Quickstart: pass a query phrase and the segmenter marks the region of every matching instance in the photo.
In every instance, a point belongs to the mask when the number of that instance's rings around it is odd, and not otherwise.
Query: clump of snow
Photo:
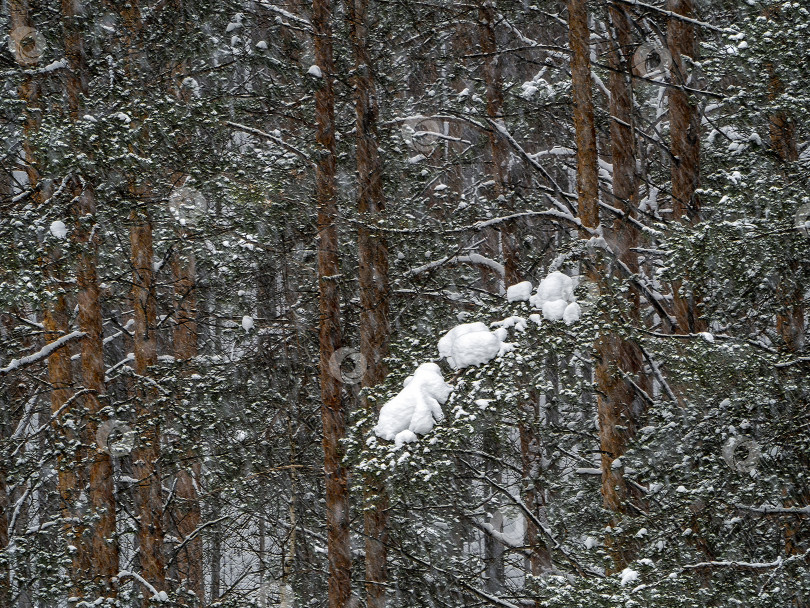
[[[508,302],[527,301],[530,299],[533,286],[530,281],[524,281],[511,286],[507,288],[506,295]]]
[[[322,76],[322,72],[319,66],[312,64],[309,69],[307,73],[312,76],[317,78],[321,78]]]
[[[52,222],[50,226],[50,230],[51,234],[57,238],[61,239],[65,238],[67,234],[67,230],[66,225],[61,221],[57,220]]]
[[[635,581],[638,579],[638,572],[628,567],[623,570],[620,574],[620,581],[623,586]]]
[[[545,319],[552,321],[563,321],[568,325],[579,320],[581,316],[581,308],[576,302],[574,294],[574,282],[572,278],[559,271],[554,271],[542,280],[538,286],[537,291],[529,300],[532,306],[541,310]]]
[[[563,319],[568,303],[564,300],[559,299],[555,300],[550,300],[543,303],[541,309],[544,318],[550,321],[559,321]]]
[[[511,349],[511,345],[505,344],[506,330],[502,327],[492,333],[484,323],[477,322],[458,325],[445,334],[438,343],[439,355],[447,360],[452,369],[458,369],[485,364],[500,354]]]
[[[713,343],[714,341],[714,337],[711,333],[707,332],[699,332],[699,334],[705,341],[709,343]]]
[[[254,326],[254,320],[250,315],[245,315],[242,319],[241,325],[246,332],[249,332]]]
[[[568,325],[575,322],[580,320],[581,314],[581,308],[577,302],[573,302],[568,304],[564,311],[563,316],[563,321]]]
[[[556,271],[551,273],[539,283],[535,297],[541,306],[543,302],[557,300],[573,301],[573,281],[570,277],[559,271]]]
[[[445,382],[440,367],[434,363],[424,363],[417,368],[413,375],[405,380],[403,389],[380,409],[378,424],[374,428],[375,435],[389,441],[395,441],[397,447],[416,439],[416,434],[425,434],[431,431],[435,423],[442,420],[444,416],[441,407],[447,400],[453,388]]]

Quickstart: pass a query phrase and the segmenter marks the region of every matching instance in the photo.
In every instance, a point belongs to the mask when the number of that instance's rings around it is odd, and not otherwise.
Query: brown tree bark
[[[137,505],[139,556],[142,577],[159,591],[165,589],[165,570],[163,540],[163,505],[159,467],[160,445],[159,418],[156,402],[157,394],[150,376],[150,370],[157,362],[157,331],[153,260],[152,225],[148,210],[144,207],[135,207],[130,216],[130,240],[133,274],[134,342],[135,372],[138,376],[136,416],[140,427],[137,446],[133,453],[133,469],[138,480]],[[149,597],[145,589],[144,607],[149,604]]]
[[[638,182],[636,171],[632,84],[630,62],[630,54],[632,41],[630,17],[623,8],[611,4],[608,10],[612,35],[609,48],[610,76],[610,138],[613,172],[613,204],[624,212],[624,217],[615,219],[612,224],[604,227],[606,237],[618,261],[635,274],[639,271],[638,258],[633,249],[638,245],[639,232],[631,220],[635,218],[638,198]],[[624,378],[629,375],[640,386],[646,385],[641,376],[643,365],[642,354],[635,344],[614,334],[601,337],[600,361],[596,370],[601,391],[599,408],[600,434],[603,464],[602,489],[605,507],[616,512],[624,511],[628,497],[621,467],[613,468],[613,461],[623,455],[636,427],[637,417],[632,409],[638,400],[633,385]],[[637,289],[631,288],[628,295],[631,320],[638,323],[639,295]],[[622,272],[612,267],[611,274],[622,276]]]
[[[335,223],[337,214],[334,89],[333,84],[334,72],[332,42],[332,0],[314,0],[311,21],[314,32],[315,61],[320,71],[315,93],[316,139],[318,148],[316,174],[318,272],[320,321],[319,330],[320,378],[322,405],[324,464],[326,494],[327,542],[329,568],[328,591],[328,608],[345,608],[351,593],[348,481],[347,471],[342,462],[344,452],[340,442],[345,436],[345,411],[341,393],[341,381],[330,373],[330,361],[342,342],[340,318],[338,237]]]
[[[577,180],[579,219],[582,223],[581,238],[591,238],[590,230],[598,229],[600,224],[598,208],[598,165],[591,83],[588,17],[586,0],[569,0],[569,35],[571,51],[572,90],[574,102],[574,121],[577,145]],[[614,512],[623,512],[627,488],[620,468],[613,464],[625,450],[626,403],[630,397],[619,369],[622,353],[622,341],[615,335],[602,333],[595,344],[596,365],[595,376],[598,389],[597,410],[599,425],[602,479],[601,490],[605,507]],[[597,285],[602,284],[607,270],[601,260],[587,261],[586,278]],[[624,559],[612,549],[616,566],[620,566]]]
[[[780,282],[777,288],[777,297],[781,309],[776,318],[777,330],[787,350],[793,354],[803,350],[805,340],[803,294],[803,286],[789,287]],[[770,116],[769,132],[772,149],[783,163],[791,163],[797,161],[799,157],[796,135],[796,123],[785,111],[777,111]],[[769,99],[774,101],[785,92],[785,87],[777,71],[777,66],[772,63],[767,66],[769,82]],[[781,11],[779,4],[764,11],[765,17],[773,22],[776,27],[780,27]],[[798,276],[802,260],[788,260],[789,273]]]
[[[51,389],[51,412],[56,416],[53,425],[63,447],[74,450],[68,459],[60,452],[57,465],[58,475],[57,486],[61,503],[61,511],[65,522],[63,530],[68,543],[77,548],[72,554],[68,575],[71,582],[71,594],[77,597],[82,595],[84,582],[90,572],[89,550],[85,527],[79,520],[80,516],[77,510],[80,492],[84,490],[88,478],[84,474],[86,451],[71,426],[63,426],[60,421],[71,413],[63,409],[73,394],[73,376],[69,348],[63,348],[55,351],[48,359],[48,376]],[[37,206],[43,203],[43,195],[39,188],[39,164],[30,141],[39,126],[41,109],[40,104],[40,83],[35,75],[27,75],[20,88],[20,96],[26,103],[25,135],[23,144],[29,187],[33,190],[32,199]],[[69,310],[64,286],[56,277],[62,258],[61,250],[54,246],[44,255],[45,272],[54,284],[56,295],[43,314],[46,342],[51,343],[69,332]],[[11,32],[17,28],[32,26],[29,14],[29,3],[21,0],[13,0],[9,4]],[[73,40],[66,31],[66,50],[74,47]],[[83,303],[81,295],[83,277],[79,268],[80,307]],[[73,236],[81,238],[81,232],[77,231]],[[92,339],[89,333],[83,340]]]
[[[177,252],[173,261],[173,266],[176,322],[173,335],[174,354],[177,361],[188,362],[198,354],[197,338],[197,305],[195,288],[196,272],[194,252],[184,239],[184,233],[181,233]],[[193,453],[187,453],[184,461],[185,465],[178,469],[175,488],[175,499],[172,516],[176,524],[179,537],[183,542],[198,529],[201,523],[201,507],[196,485],[199,481],[201,471],[200,464]],[[203,544],[199,534],[184,545],[176,557],[176,561],[181,583],[196,595],[201,606],[204,605]]]
[[[700,171],[700,118],[697,105],[684,88],[688,83],[687,61],[697,57],[697,41],[694,24],[671,16],[667,26],[667,45],[672,58],[671,81],[673,87],[669,89],[670,132],[672,161],[671,168],[673,219],[680,221],[694,222],[700,220],[700,201],[696,192],[699,185]],[[700,319],[700,307],[698,294],[681,294],[682,281],[675,281],[672,285],[674,313],[679,333],[692,333],[706,330],[705,322]],[[668,0],[666,9],[678,15],[694,19],[694,0]]]
[[[385,359],[388,355],[390,334],[389,309],[388,249],[384,235],[374,228],[382,221],[385,207],[382,183],[382,165],[378,149],[377,136],[378,111],[374,70],[368,47],[367,0],[345,0],[355,67],[354,90],[356,117],[356,151],[359,223],[358,238],[360,308],[360,351],[366,365],[362,379],[361,406],[372,418],[376,417],[380,405],[368,398],[367,391],[384,381],[388,371]],[[388,522],[388,497],[383,476],[369,473],[364,476],[365,587],[367,607],[372,608],[384,608],[386,602]]]
[[[504,99],[502,75],[497,50],[497,40],[494,27],[496,15],[494,4],[488,0],[481,0],[478,5],[479,42],[482,55],[482,71],[486,89],[487,117],[497,124],[502,123]],[[491,172],[494,183],[494,195],[502,212],[508,214],[512,209],[507,199],[509,192],[509,150],[501,134],[493,127],[488,132],[489,146],[492,164]],[[499,245],[504,267],[504,280],[506,288],[521,281],[518,263],[518,253],[512,223],[505,222],[500,229]]]
[[[105,415],[104,396],[103,320],[97,271],[98,257],[98,240],[95,229],[96,203],[92,183],[74,175],[68,177],[70,191],[77,202],[74,239],[78,245],[77,268],[78,300],[78,327],[86,334],[81,343],[81,369],[85,393],[84,402],[88,417],[83,443],[91,446],[95,441],[100,417]],[[79,546],[78,559],[104,595],[114,598],[116,591],[111,579],[118,574],[118,548],[116,534],[113,470],[110,454],[101,450],[91,450],[89,494],[92,515],[98,518],[96,527],[84,533],[93,535],[89,547]],[[77,121],[81,107],[81,96],[86,93],[86,69],[82,35],[74,2],[63,0],[61,4],[67,63],[66,90],[70,120]]]
[[[569,42],[571,50],[571,63],[573,106],[573,118],[577,151],[577,179],[578,215],[583,227],[592,229],[599,227],[597,151],[591,81],[588,17],[586,0],[568,0]],[[590,233],[586,230],[581,231],[582,238],[590,238]]]

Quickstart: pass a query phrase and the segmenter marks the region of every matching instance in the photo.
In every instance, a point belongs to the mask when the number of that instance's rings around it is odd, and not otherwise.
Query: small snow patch
[[[57,238],[61,239],[65,238],[67,234],[67,230],[66,225],[61,221],[57,220],[52,222],[50,226],[50,230],[51,234]]]
[[[317,78],[321,78],[323,74],[319,66],[312,64],[309,69],[307,73],[312,76]]]
[[[527,301],[530,299],[533,286],[530,281],[525,281],[511,286],[507,288],[506,296],[508,302]]]
[[[620,574],[620,581],[623,586],[635,581],[638,579],[638,572],[628,567],[623,570]]]

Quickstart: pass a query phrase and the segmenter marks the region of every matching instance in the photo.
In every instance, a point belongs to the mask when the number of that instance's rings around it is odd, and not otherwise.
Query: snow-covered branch
[[[504,266],[496,261],[479,254],[472,253],[465,255],[459,255],[447,256],[439,260],[434,261],[408,271],[405,276],[409,277],[413,277],[446,265],[452,265],[466,263],[490,268],[503,277],[505,274]]]
[[[83,332],[76,331],[61,337],[45,346],[37,352],[19,359],[13,359],[6,367],[0,368],[0,375],[5,375],[11,372],[35,363],[41,360],[49,357],[55,352],[72,341],[82,338],[87,334]]]

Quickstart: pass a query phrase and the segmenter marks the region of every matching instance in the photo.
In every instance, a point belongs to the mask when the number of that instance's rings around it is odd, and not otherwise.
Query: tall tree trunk
[[[632,84],[629,60],[632,41],[630,17],[622,7],[611,5],[608,9],[612,33],[609,50],[610,72],[610,124],[614,205],[626,214],[605,228],[606,236],[619,263],[623,264],[633,273],[639,272],[638,257],[634,250],[638,243],[639,232],[632,221],[635,217],[638,198],[638,183],[636,171]],[[640,387],[646,384],[640,377],[643,367],[642,354],[635,344],[614,334],[602,336],[602,362],[596,367],[602,393],[600,400],[600,426],[605,419],[605,428],[601,430],[603,457],[609,459],[610,468],[603,467],[602,490],[605,507],[618,512],[624,510],[627,490],[620,467],[613,468],[613,461],[624,454],[637,422],[633,404],[639,403],[633,385],[624,378],[629,375]],[[639,295],[637,289],[631,288],[628,294],[631,321],[638,323]],[[614,268],[611,273],[620,277],[624,273]]]
[[[66,541],[77,548],[72,554],[68,574],[71,584],[71,594],[79,598],[83,592],[83,584],[90,573],[91,564],[85,530],[77,511],[80,496],[88,480],[84,473],[86,451],[73,430],[73,425],[61,425],[60,420],[70,414],[62,410],[73,394],[73,378],[69,347],[54,352],[48,359],[48,375],[51,388],[51,411],[55,416],[58,411],[60,416],[54,420],[54,425],[64,447],[73,451],[67,454],[61,453],[58,458],[58,487]],[[43,196],[39,188],[39,165],[30,142],[40,123],[40,83],[35,75],[27,75],[20,89],[20,95],[27,107],[24,126],[25,136],[23,146],[29,186],[34,192],[32,198],[36,204],[42,204]],[[58,247],[50,250],[44,258],[46,267],[45,272],[55,284],[55,296],[44,312],[43,319],[46,340],[49,344],[69,332],[69,310],[63,285],[55,277],[65,271],[61,267],[62,253]],[[30,27],[29,2],[14,0],[9,3],[11,31],[23,27]],[[66,51],[70,50],[76,45],[68,28],[65,39]],[[74,56],[69,56],[71,75],[75,66]],[[81,268],[79,268],[79,282],[80,292],[83,288]],[[81,240],[82,233],[78,231],[74,235]],[[92,335],[88,334],[83,341],[92,340]],[[79,305],[85,304],[80,294]]]
[[[668,49],[672,57],[671,80],[673,87],[669,89],[670,130],[672,161],[671,170],[673,219],[693,222],[700,219],[700,202],[696,191],[699,185],[700,169],[700,118],[697,106],[683,87],[690,85],[686,62],[697,57],[697,43],[694,24],[674,17],[668,19],[667,32]],[[672,287],[675,317],[679,333],[692,333],[705,330],[705,324],[700,318],[700,310],[698,294],[681,294],[682,281],[674,281]],[[666,9],[678,15],[694,19],[693,0],[668,0]]]
[[[104,415],[103,399],[105,392],[104,378],[105,372],[103,352],[103,321],[97,272],[98,256],[98,240],[95,221],[96,209],[95,193],[90,182],[74,175],[68,177],[70,191],[76,201],[76,228],[73,235],[79,250],[77,259],[78,307],[78,321],[80,329],[86,334],[81,343],[81,367],[84,387],[87,392],[84,399],[88,420],[85,430],[84,445],[90,445],[95,441],[100,417]],[[115,501],[112,463],[110,453],[94,449],[90,466],[89,497],[93,515],[98,518],[89,548],[79,547],[78,561],[92,572],[91,577],[100,587],[102,593],[111,597],[116,595],[112,580],[118,573],[118,547],[116,538]],[[74,122],[78,121],[81,108],[81,96],[86,93],[86,68],[81,26],[78,22],[75,3],[67,0],[61,2],[66,55],[68,62],[66,89],[70,119]]]
[[[594,113],[591,85],[590,54],[587,4],[586,0],[568,0],[569,40],[571,51],[571,63],[573,106],[573,118],[575,129],[577,168],[578,215],[583,227],[593,229],[599,227],[597,152]],[[590,233],[584,229],[581,233],[582,238],[590,238]]]
[[[328,590],[328,608],[344,608],[349,600],[351,592],[348,482],[347,471],[342,462],[343,456],[342,440],[345,436],[345,412],[341,394],[341,381],[330,373],[330,361],[342,344],[340,317],[338,236],[335,224],[337,213],[334,91],[333,87],[332,10],[331,0],[314,0],[312,15],[314,38],[315,61],[321,73],[315,94],[316,136],[318,151],[316,172],[318,273],[320,319],[319,338],[325,484],[326,488],[327,543],[329,567]]]
[[[173,335],[174,353],[177,361],[189,363],[198,354],[197,337],[197,304],[195,288],[196,278],[196,269],[193,249],[184,238],[185,233],[181,231],[177,254],[174,256],[173,265],[176,322]],[[183,542],[196,531],[201,522],[201,511],[197,488],[201,471],[200,464],[193,452],[188,452],[183,460],[185,467],[178,470],[175,491],[176,495],[173,518],[176,523],[179,537]],[[192,540],[186,543],[177,555],[176,561],[181,583],[196,595],[200,605],[204,605],[203,544],[201,536],[197,534]]]
[[[777,330],[788,352],[797,353],[803,349],[805,340],[803,294],[804,290],[802,285],[791,286],[780,280],[777,290],[777,296],[781,310],[777,315]],[[783,163],[794,163],[799,157],[796,136],[796,127],[794,119],[783,111],[776,111],[770,117],[769,133],[772,149]],[[776,101],[785,91],[785,87],[774,64],[770,63],[767,67],[768,71],[770,101]],[[765,10],[765,16],[780,28],[781,7],[777,5]],[[801,260],[790,259],[788,263],[788,275],[799,276]]]
[[[129,175],[129,188],[132,208],[129,215],[132,276],[133,284],[132,293],[134,325],[133,332],[135,372],[138,376],[136,387],[136,418],[139,424],[137,443],[132,455],[133,471],[138,482],[135,507],[137,523],[138,553],[142,577],[158,591],[165,589],[165,562],[163,538],[163,515],[162,482],[159,466],[160,448],[160,417],[157,407],[157,391],[150,370],[157,362],[157,341],[156,302],[153,263],[153,235],[149,201],[150,187],[142,176]],[[138,0],[130,0],[120,5],[116,5],[125,34],[122,39],[125,53],[124,69],[129,78],[136,79],[143,68],[141,41],[143,22]],[[143,605],[148,606],[151,592],[143,586]],[[144,130],[140,135],[141,141],[146,141],[150,134]],[[141,117],[135,116],[131,128],[136,128]],[[132,153],[136,152],[137,142],[130,145]]]
[[[497,41],[494,25],[496,15],[494,3],[489,0],[482,0],[478,6],[479,39],[482,56],[482,69],[486,90],[487,117],[500,126],[503,122],[503,112],[504,98],[502,77],[499,58],[497,54]],[[509,192],[509,151],[503,138],[496,128],[492,127],[488,132],[489,146],[492,164],[491,172],[494,183],[494,195],[503,213],[511,212],[511,205],[508,200]],[[507,287],[518,283],[521,279],[518,266],[518,255],[512,223],[505,222],[500,229],[499,247],[505,270],[504,281]]]
[[[568,0],[572,82],[574,105],[574,121],[577,145],[577,182],[579,217],[583,227],[580,233],[585,240],[591,237],[589,230],[599,229],[597,153],[591,83],[588,17],[586,0]],[[627,422],[624,415],[628,398],[625,385],[618,368],[621,357],[621,341],[614,335],[603,333],[597,340],[595,347],[597,361],[595,375],[599,394],[597,407],[600,441],[603,500],[605,507],[615,512],[623,511],[627,490],[620,466],[615,468],[614,463],[625,450],[626,438],[623,427]],[[601,261],[591,261],[586,271],[587,279],[597,285],[602,283],[606,269]],[[617,568],[624,560],[613,551]]]
[[[367,391],[384,381],[388,371],[385,359],[388,355],[390,334],[389,309],[388,251],[384,235],[374,228],[382,221],[385,206],[382,185],[382,165],[378,149],[377,136],[378,111],[374,70],[369,51],[367,16],[368,0],[346,0],[355,67],[356,150],[359,224],[358,235],[360,309],[360,350],[366,364],[362,379],[361,407],[373,418],[378,411],[378,404],[368,398]],[[364,478],[365,583],[367,608],[384,608],[386,602],[388,521],[388,498],[383,475],[366,474]]]
[[[138,539],[141,576],[159,591],[165,587],[165,578],[162,523],[163,517],[162,482],[158,464],[160,453],[159,415],[156,403],[157,394],[149,376],[150,370],[157,362],[157,330],[153,262],[152,223],[148,210],[141,206],[134,208],[130,216],[130,238],[133,274],[134,342],[135,372],[138,376],[136,416],[141,426],[137,448],[133,452],[133,466],[138,485],[136,512],[138,521]],[[144,588],[145,597],[143,605],[149,605],[149,597]]]

